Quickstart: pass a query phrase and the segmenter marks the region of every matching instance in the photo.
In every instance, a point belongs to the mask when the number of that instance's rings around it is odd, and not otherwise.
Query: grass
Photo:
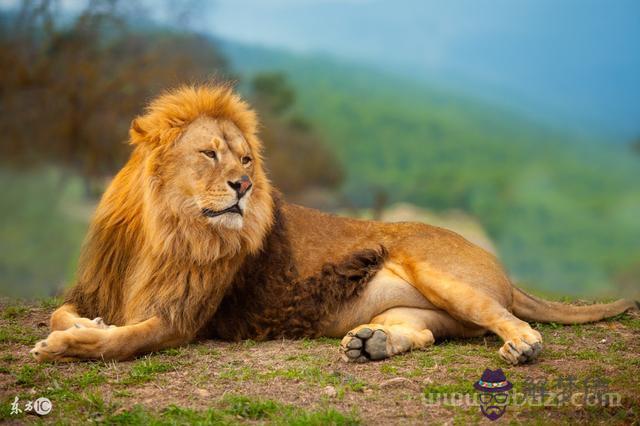
[[[50,297],[48,298],[44,298],[40,300],[40,305],[43,309],[50,310],[54,310],[58,307],[62,305],[62,298],[58,297]]]
[[[281,379],[286,381],[301,382],[320,387],[333,386],[338,388],[339,394],[342,388],[347,388],[353,391],[361,391],[367,386],[366,382],[357,379],[351,376],[334,371],[327,371],[320,367],[313,365],[306,365],[298,367],[269,369],[268,371],[259,371],[247,366],[232,364],[228,364],[220,373],[218,377],[225,380],[232,381],[249,381],[266,383],[276,379]],[[314,364],[316,360],[312,360],[309,355],[287,356],[286,361],[300,361],[306,364]]]
[[[640,331],[640,318],[630,317],[631,316],[622,317],[619,321],[621,324],[634,330]]]
[[[129,375],[123,382],[125,384],[140,384],[154,380],[158,374],[168,372],[173,370],[176,368],[172,364],[159,361],[146,355],[142,360],[137,361],[131,368]]]
[[[30,365],[25,365],[16,373],[16,384],[20,386],[31,387],[36,383],[34,381],[36,377],[41,370],[41,367],[37,365],[34,366]]]
[[[86,388],[93,385],[98,385],[102,384],[106,382],[106,377],[102,373],[98,366],[91,366],[88,370],[81,373],[74,377],[73,379],[77,384],[80,388]]]
[[[225,398],[225,402],[229,405],[228,412],[233,415],[248,419],[258,420],[268,418],[283,410],[283,406],[280,404],[272,400],[255,400],[249,397],[232,395]]]
[[[222,399],[221,404],[223,408],[212,408],[205,410],[195,410],[174,405],[170,405],[159,413],[152,412],[141,406],[136,406],[130,410],[106,418],[104,423],[115,425],[169,425],[184,424],[217,425],[235,424],[244,420],[253,421],[267,421],[272,424],[297,426],[308,425],[357,425],[361,423],[354,414],[344,414],[329,408],[311,411],[298,409],[294,407],[278,403],[274,401],[238,395],[233,395]]]
[[[163,355],[170,356],[179,356],[184,353],[183,352],[182,348],[169,348],[159,352]]]
[[[471,393],[473,388],[472,388],[470,383],[455,383],[451,384],[431,385],[424,389],[424,395],[447,394],[455,394],[453,393],[466,394]]]
[[[1,316],[4,319],[8,319],[17,318],[23,316],[28,312],[28,308],[25,306],[17,304],[18,305],[9,306],[2,311]]]
[[[259,421],[277,425],[357,425],[362,423],[355,413],[342,413],[334,409],[325,407],[317,410],[304,410],[291,405],[279,403],[270,399],[264,399],[243,395],[228,395],[216,401],[217,407],[199,410],[171,404],[158,412],[138,404],[129,409],[119,410],[117,405],[109,404],[97,393],[87,393],[74,400],[73,409],[82,413],[93,423],[113,425],[178,425],[187,424],[210,425],[229,425],[236,424],[246,421]],[[8,404],[3,404],[0,413],[0,420],[19,419],[26,421],[32,420],[22,413],[17,416],[12,415]],[[68,423],[80,423],[69,417]]]
[[[6,325],[0,325],[0,344],[5,343],[16,343],[28,345],[32,345],[36,343],[39,339],[38,335],[30,328],[26,327],[16,324],[10,324]]]
[[[398,376],[398,369],[397,367],[390,364],[383,364],[380,368],[380,372],[386,375]]]
[[[1,312],[16,312],[0,318],[0,330],[5,330],[7,338],[0,342],[0,419],[23,423],[155,425],[212,424],[339,425],[405,423],[436,423],[451,421],[455,424],[473,424],[483,420],[478,408],[452,399],[434,400],[433,395],[459,395],[475,397],[473,385],[485,368],[502,368],[515,390],[522,392],[528,379],[548,379],[551,384],[559,377],[571,374],[580,382],[595,376],[609,378],[611,391],[621,395],[621,407],[548,407],[510,406],[503,420],[510,423],[549,424],[587,423],[631,424],[640,422],[640,360],[640,331],[637,327],[640,314],[623,315],[616,320],[581,326],[536,325],[545,338],[545,347],[539,362],[517,368],[504,364],[496,354],[502,342],[495,336],[441,342],[426,350],[415,351],[380,362],[348,365],[340,360],[337,339],[231,343],[207,341],[162,351],[126,362],[95,361],[78,363],[34,364],[27,352],[35,340],[45,337],[47,327],[33,327],[47,320],[52,304],[16,303],[16,309],[8,309],[14,302],[0,299]],[[50,414],[40,418],[29,415],[11,416],[10,406],[17,395],[22,403],[41,397],[48,397],[55,407]]]

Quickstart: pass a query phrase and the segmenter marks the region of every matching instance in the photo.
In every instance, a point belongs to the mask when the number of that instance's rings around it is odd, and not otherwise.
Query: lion
[[[542,350],[542,337],[527,321],[575,324],[600,320],[638,307],[637,303],[621,299],[613,303],[578,306],[540,300],[513,286],[497,258],[451,231],[421,223],[385,223],[341,217],[288,203],[271,185],[264,168],[256,114],[228,85],[185,86],[164,93],[150,103],[144,113],[132,121],[129,134],[133,150],[127,163],[114,178],[99,203],[82,250],[75,284],[68,290],[63,305],[50,316],[51,333],[30,351],[37,361],[69,361],[89,359],[124,360],[146,353],[187,344],[201,338],[257,340],[327,336],[341,338],[341,358],[353,362],[377,360],[430,346],[438,339],[480,336],[492,331],[504,341],[498,353],[507,362],[514,365],[534,361]]]

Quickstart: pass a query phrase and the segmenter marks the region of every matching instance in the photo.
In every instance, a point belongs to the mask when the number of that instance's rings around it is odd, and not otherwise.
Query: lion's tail
[[[514,315],[523,320],[529,321],[546,322],[553,322],[561,324],[576,324],[597,321],[618,315],[630,309],[640,309],[640,302],[635,302],[625,299],[621,299],[611,303],[579,306],[562,303],[543,300],[530,295],[514,286],[513,297],[514,302],[513,307],[513,311]]]

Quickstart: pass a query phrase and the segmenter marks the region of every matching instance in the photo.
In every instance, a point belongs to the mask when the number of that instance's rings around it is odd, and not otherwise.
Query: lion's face
[[[239,230],[243,227],[246,215],[251,214],[254,185],[259,184],[262,179],[256,179],[256,164],[259,159],[257,153],[252,152],[251,147],[241,132],[231,121],[206,117],[202,117],[189,124],[167,155],[171,157],[169,163],[173,166],[163,171],[171,175],[166,181],[171,182],[171,187],[165,188],[165,192],[170,198],[170,203],[180,209],[181,214],[188,214],[205,220],[213,226]]]

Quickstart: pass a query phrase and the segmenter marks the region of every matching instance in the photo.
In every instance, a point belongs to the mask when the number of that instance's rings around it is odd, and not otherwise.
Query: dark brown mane
[[[276,198],[273,227],[266,240],[262,250],[257,254],[246,258],[211,322],[202,332],[203,336],[234,340],[246,339],[263,340],[284,337],[288,338],[317,337],[340,305],[357,296],[364,287],[383,266],[387,253],[383,246],[378,250],[361,250],[334,264],[325,264],[318,274],[305,278],[300,277],[292,259],[287,227],[280,209],[281,202]]]

